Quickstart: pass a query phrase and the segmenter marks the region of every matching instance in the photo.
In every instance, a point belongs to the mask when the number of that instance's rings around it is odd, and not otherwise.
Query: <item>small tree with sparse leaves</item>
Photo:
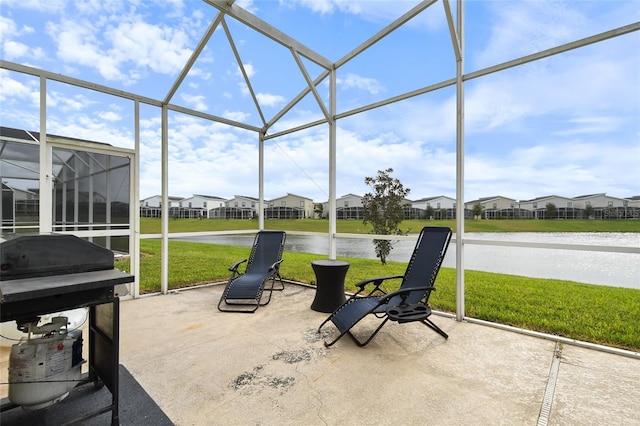
[[[373,189],[373,192],[365,194],[362,199],[363,209],[363,224],[370,224],[374,227],[371,233],[381,235],[402,235],[406,233],[401,231],[399,227],[404,218],[403,207],[405,197],[409,194],[410,188],[405,188],[399,180],[391,177],[392,167],[385,170],[379,170],[376,177],[365,177],[365,183]],[[384,265],[393,245],[392,241],[388,240],[373,240],[375,248],[376,255]]]
[[[428,206],[425,211],[425,219],[426,219],[430,220],[434,218],[435,213],[435,209],[431,206]]]
[[[479,203],[473,204],[472,211],[474,219],[479,218],[481,218],[483,213],[483,206]]]

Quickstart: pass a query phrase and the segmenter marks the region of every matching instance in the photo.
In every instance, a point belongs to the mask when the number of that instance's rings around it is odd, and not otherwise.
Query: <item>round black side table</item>
[[[340,305],[346,301],[344,284],[345,276],[350,265],[347,261],[328,259],[316,260],[311,262],[312,267],[316,276],[316,293],[311,308],[316,311],[328,313],[335,311]]]

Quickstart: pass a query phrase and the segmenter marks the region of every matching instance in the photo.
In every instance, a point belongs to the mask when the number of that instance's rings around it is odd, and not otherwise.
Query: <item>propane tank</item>
[[[29,410],[35,410],[49,406],[64,399],[75,386],[81,381],[81,368],[84,361],[82,357],[82,330],[67,331],[68,317],[53,317],[50,323],[41,326],[37,325],[39,320],[21,325],[20,329],[29,334],[27,338],[12,346],[9,361],[9,392],[8,397],[11,402]],[[34,338],[34,334],[42,336]]]

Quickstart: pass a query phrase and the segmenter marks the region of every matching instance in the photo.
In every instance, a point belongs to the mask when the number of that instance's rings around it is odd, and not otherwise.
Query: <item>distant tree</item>
[[[588,219],[593,217],[594,213],[594,209],[592,205],[591,206],[590,204],[585,207],[585,214]]]
[[[548,203],[545,205],[546,217],[552,219],[557,217],[558,211],[557,206],[553,203]]]
[[[322,218],[323,216],[323,212],[324,212],[322,203],[316,203],[314,207],[314,213],[319,217],[317,218]]]
[[[425,219],[431,219],[433,218],[435,214],[435,210],[432,206],[428,206],[425,211]]]
[[[362,199],[363,211],[363,223],[366,224],[370,223],[373,227],[372,233],[382,235],[402,235],[404,234],[399,227],[404,218],[403,209],[404,198],[410,193],[410,188],[405,188],[399,180],[391,177],[392,167],[385,170],[379,170],[376,177],[365,177],[365,183],[373,189],[373,192],[365,194]],[[386,259],[392,248],[393,244],[391,240],[373,240],[375,248],[376,256],[380,259],[382,264],[386,265]]]
[[[483,209],[482,205],[479,203],[473,204],[472,211],[474,219],[476,218],[480,218],[482,217]]]

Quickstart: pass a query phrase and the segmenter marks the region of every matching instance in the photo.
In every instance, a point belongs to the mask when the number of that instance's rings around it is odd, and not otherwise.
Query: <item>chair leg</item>
[[[362,347],[368,344],[375,336],[386,323],[389,319],[388,317],[385,317],[383,321],[381,323],[367,339],[363,342],[359,341],[349,330],[348,332],[351,337],[356,343],[358,346]]]
[[[267,290],[264,290],[260,297],[260,301],[259,299],[258,304],[260,306],[264,306],[268,304],[269,304],[270,300],[271,300],[272,292],[270,289],[265,289]],[[261,302],[262,298],[267,291],[269,293],[266,302],[262,303]]]
[[[364,342],[355,337],[350,331],[353,326],[343,332],[337,337],[333,340],[329,342],[325,341],[324,342],[325,347],[330,347],[346,334],[348,334],[353,341],[360,347],[367,345],[375,336],[385,324],[389,318],[385,318],[381,323],[373,332]],[[331,317],[330,317],[322,323],[318,329],[318,333],[320,333],[321,328],[329,321]]]
[[[284,288],[284,284],[280,276],[279,275],[274,279],[271,287],[272,288],[267,291],[283,291],[285,287]],[[274,288],[275,284],[275,279],[277,278],[277,279],[279,282],[279,288]]]
[[[257,310],[260,305],[258,304],[245,304],[247,305],[239,304],[229,304],[221,297],[218,304],[218,310],[222,312],[228,312],[249,313],[253,313]],[[235,305],[240,306],[253,306],[253,309],[226,309],[222,307],[224,305],[223,304],[229,306]]]
[[[338,340],[346,334],[346,332],[345,332],[343,333],[342,333],[337,337],[333,340],[329,342],[325,341],[324,342],[325,347],[329,347],[336,343]]]
[[[422,321],[424,325],[430,328],[435,331],[439,334],[446,339],[448,339],[448,334],[446,333],[428,318],[427,318]]]

